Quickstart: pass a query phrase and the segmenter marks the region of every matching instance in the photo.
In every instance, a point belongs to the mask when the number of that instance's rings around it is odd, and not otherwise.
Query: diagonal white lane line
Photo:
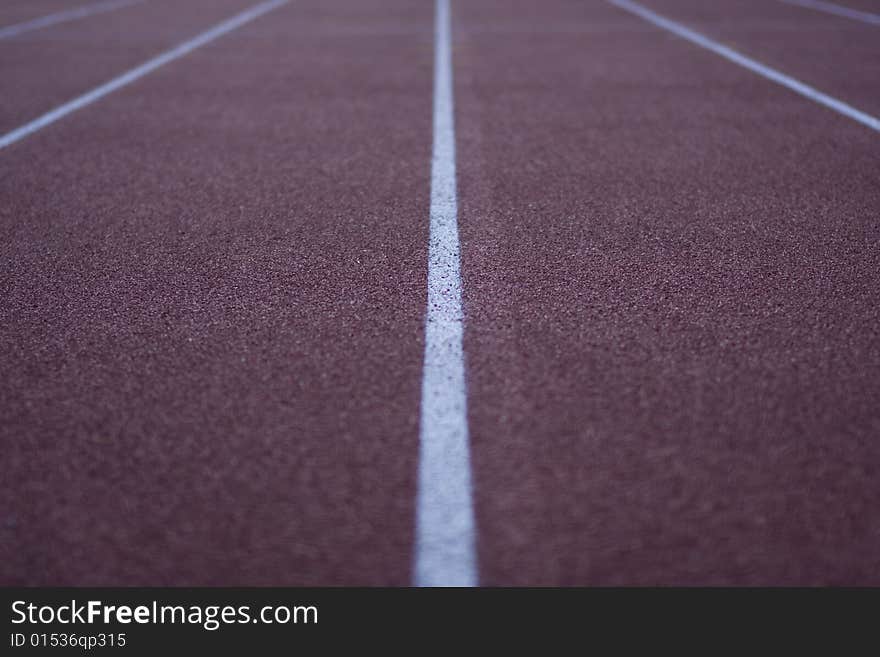
[[[607,0],[612,4],[639,17],[688,41],[713,52],[728,60],[764,77],[838,113],[856,121],[876,131],[880,131],[880,120],[816,89],[778,71],[762,64],[683,25],[662,16],[631,0]]]
[[[428,279],[428,298],[421,406],[419,472],[417,504],[414,582],[416,586],[474,586],[478,583],[467,413],[467,405],[463,345],[463,318],[460,271],[460,250],[457,222],[457,202],[451,54],[450,13],[448,0],[436,0],[433,134]]]
[[[820,0],[780,0],[786,3],[816,10],[831,14],[848,18],[870,24],[880,26],[880,14],[876,14],[868,12],[860,11]]]
[[[0,39],[9,38],[24,33],[62,23],[72,21],[94,15],[107,12],[141,3],[146,0],[111,0],[103,2],[99,2],[58,12],[34,19],[0,28]]]
[[[193,38],[100,86],[64,104],[28,123],[12,131],[0,136],[0,150],[82,108],[127,85],[169,63],[267,13],[287,3],[290,0],[270,0],[258,4],[217,25],[213,28]]]

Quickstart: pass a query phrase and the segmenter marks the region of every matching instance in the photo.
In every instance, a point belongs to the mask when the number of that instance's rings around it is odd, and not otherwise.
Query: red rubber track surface
[[[57,585],[406,585],[411,583],[428,246],[434,21],[431,0],[295,0],[0,151],[0,584]],[[468,403],[481,584],[880,584],[880,137],[878,133],[600,0],[452,0],[452,34]],[[0,41],[0,132],[11,130],[253,5],[245,0],[153,1]],[[644,0],[647,7],[875,116],[880,113],[878,28],[779,2]],[[56,2],[0,6],[0,26],[58,10]]]
[[[0,479],[0,581],[9,584],[407,584],[411,551],[425,291],[431,126],[432,7],[408,2],[324,2],[300,0],[265,16],[0,153],[0,291],[2,475]]]
[[[52,14],[86,6],[100,0],[78,0],[74,3],[69,0],[6,0],[0,6],[0,28],[11,25],[39,19]]]
[[[783,584],[880,582],[880,441],[880,306],[880,254],[880,144],[876,133],[604,3],[484,1],[461,3],[455,18],[458,127],[471,424],[482,581],[488,584]]]
[[[880,25],[870,24],[774,0],[737,0],[719,5],[693,0],[651,0],[647,4],[651,9],[702,33],[740,52],[875,116],[880,115],[880,94],[877,82],[880,77]],[[837,3],[848,8],[857,9],[853,4]],[[876,6],[874,12],[880,14]]]
[[[31,31],[0,41],[0,132],[7,132],[96,87],[254,4],[246,0],[149,0],[143,3]]]

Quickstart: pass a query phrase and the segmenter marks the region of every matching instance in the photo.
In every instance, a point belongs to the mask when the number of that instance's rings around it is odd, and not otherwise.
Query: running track
[[[0,40],[0,585],[333,585],[880,584],[880,129],[880,24],[783,0],[541,0],[186,0],[143,0],[51,23]],[[1,30],[96,2],[7,0],[0,7]],[[875,0],[839,0],[851,14],[880,15]]]

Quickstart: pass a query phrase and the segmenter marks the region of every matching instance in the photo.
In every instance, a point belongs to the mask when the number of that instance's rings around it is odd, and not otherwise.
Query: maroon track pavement
[[[88,4],[93,4],[87,0],[80,0],[76,2],[69,0],[7,0],[0,4],[0,28],[10,25],[38,19],[51,14],[69,10],[75,7],[82,7]]]
[[[408,584],[410,575],[425,290],[431,125],[432,7],[391,1],[349,3],[299,0],[263,17],[0,153],[0,314],[2,474],[0,484],[0,580],[5,584]]]
[[[831,3],[840,7],[849,9],[877,14],[880,14],[880,0],[835,0]]]
[[[247,0],[149,0],[143,3],[28,32],[11,38],[0,40],[0,131],[6,132],[78,96],[231,16],[254,3]]]
[[[880,254],[880,143],[875,133],[604,3],[462,2],[454,26],[460,41],[455,59],[470,409],[482,581],[487,584],[847,584],[880,582],[880,327]]]
[[[649,0],[645,5],[671,19],[684,23],[696,30],[797,79],[875,116],[880,115],[880,95],[877,82],[880,77],[880,26],[866,23],[774,0],[738,0],[720,5],[694,0]]]
[[[429,219],[434,18],[431,0],[295,0],[0,151],[0,585],[408,585],[412,580]],[[880,584],[880,134],[600,0],[452,0],[452,40],[468,406],[480,581],[483,585]],[[256,3],[246,0],[151,2],[0,41],[0,133],[13,129]],[[875,116],[880,114],[880,29],[776,1],[645,0],[645,6]],[[55,10],[57,2],[0,6],[0,26]]]

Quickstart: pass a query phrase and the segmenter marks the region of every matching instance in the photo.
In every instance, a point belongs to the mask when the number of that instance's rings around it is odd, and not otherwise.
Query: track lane
[[[42,130],[65,118],[72,113],[80,111],[142,78],[206,45],[284,5],[289,0],[268,0],[256,4],[184,42],[131,69],[99,86],[57,107],[29,122],[7,133],[0,136],[0,148],[5,148]]]
[[[9,447],[0,478],[0,582],[66,584],[407,584],[412,555],[427,229],[432,31],[430,8],[395,1],[339,2],[300,2],[280,20],[254,26],[143,81],[0,156],[0,290],[7,303],[0,318],[2,444]],[[486,583],[871,583],[877,569],[877,409],[877,140],[804,101],[597,3],[454,3],[470,414],[474,435],[480,557]]]
[[[870,25],[780,2],[762,2],[758,0],[742,0],[716,5],[690,0],[648,0],[640,4],[673,20],[678,21],[745,54],[798,79],[869,114],[880,117],[880,87],[875,83],[880,77],[880,50],[877,26]]]
[[[880,26],[880,14],[862,11],[836,3],[827,2],[822,0],[782,0],[783,2],[804,8],[822,12],[827,14],[844,17],[852,20],[856,20],[867,24]]]
[[[800,95],[805,98],[851,119],[875,131],[880,132],[880,118],[871,115],[796,79],[743,54],[680,23],[652,11],[643,5],[629,0],[607,0],[614,6],[635,15],[657,27],[673,34],[696,46],[712,52],[728,61]]]
[[[52,13],[22,22],[0,26],[0,39],[13,38],[29,32],[76,20],[80,20],[107,12],[129,7],[144,1],[145,0],[106,0],[80,6],[70,7],[62,11]]]
[[[246,26],[127,88],[0,154],[0,285],[2,289],[0,421],[5,457],[0,468],[0,580],[7,584],[406,584],[410,583],[425,297],[431,117],[432,7],[392,0],[322,2],[302,0]]]
[[[512,3],[485,1],[462,4],[455,15],[457,124],[470,415],[482,583],[489,584],[877,584],[880,552],[878,414],[880,351],[877,254],[880,163],[877,134],[603,3]]]
[[[70,9],[74,6],[78,7],[89,3],[89,0],[83,0],[77,4],[73,4],[68,0],[19,0],[0,3],[0,27],[35,19]]]
[[[151,0],[145,3],[20,35],[13,39],[0,40],[0,132],[5,133],[90,90],[256,3],[249,0],[188,0],[184,2],[173,2],[169,0]]]

